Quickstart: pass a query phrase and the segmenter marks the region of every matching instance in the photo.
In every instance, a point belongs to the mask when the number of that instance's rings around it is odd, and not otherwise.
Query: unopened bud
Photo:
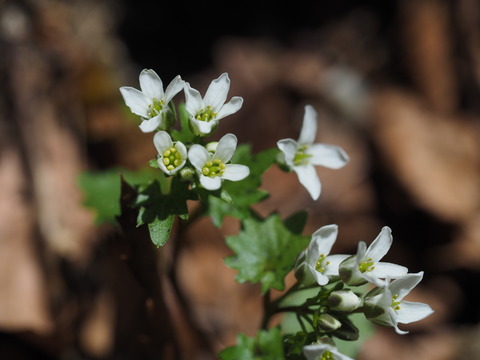
[[[191,181],[193,178],[195,174],[195,172],[192,168],[188,167],[184,167],[179,171],[182,181]]]
[[[216,150],[218,145],[218,142],[209,142],[206,146],[206,148],[209,152],[214,153],[215,153]]]
[[[336,319],[336,318],[329,314],[326,313],[320,314],[317,319],[317,324],[322,330],[329,331],[333,331],[339,329],[342,325],[342,323]]]
[[[338,290],[332,292],[328,298],[328,302],[330,309],[343,312],[351,312],[358,308],[361,304],[361,300],[353,291],[349,290]]]

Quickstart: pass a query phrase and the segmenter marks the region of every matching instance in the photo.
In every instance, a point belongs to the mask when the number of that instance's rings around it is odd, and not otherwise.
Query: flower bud
[[[331,310],[334,310],[344,312],[352,312],[360,306],[361,300],[353,291],[349,290],[338,290],[332,292],[329,296],[327,301]]]
[[[195,172],[192,168],[188,167],[183,167],[180,171],[180,176],[182,181],[192,181],[194,177],[195,173]]]
[[[317,324],[322,330],[327,331],[333,331],[339,329],[342,325],[342,323],[336,319],[336,318],[329,314],[325,313],[318,315],[317,322]]]
[[[212,142],[208,142],[210,143],[206,144],[206,148],[209,152],[214,153],[215,153],[216,149],[217,149],[218,143],[219,142],[216,141]]]

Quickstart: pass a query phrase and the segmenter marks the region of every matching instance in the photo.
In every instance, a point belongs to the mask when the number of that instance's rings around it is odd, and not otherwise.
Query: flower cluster
[[[217,127],[221,119],[236,112],[241,108],[243,101],[242,97],[236,96],[226,103],[227,96],[230,86],[230,80],[227,73],[223,73],[216,79],[212,81],[203,99],[198,90],[194,89],[177,75],[164,91],[162,81],[155,71],[150,69],[144,69],[139,76],[140,90],[130,87],[121,87],[120,91],[126,104],[134,114],[139,115],[143,121],[139,126],[142,132],[156,132],[153,141],[158,153],[157,157],[158,167],[168,176],[179,174],[189,178],[191,174],[196,174],[201,187],[212,191],[220,189],[223,180],[237,181],[242,180],[249,175],[249,167],[242,165],[229,163],[237,147],[237,137],[232,134],[226,134],[217,142],[212,142],[204,146],[200,143],[185,144],[178,140],[173,139],[171,130],[175,124],[176,116],[172,100],[179,92],[184,91],[186,100],[185,107],[189,115],[189,123],[190,131],[201,140],[212,133]]]
[[[295,312],[303,331],[291,336],[284,344],[292,340],[295,355],[302,353],[307,360],[344,360],[351,359],[338,351],[333,339],[358,340],[358,330],[348,316],[354,313],[363,313],[372,323],[393,327],[398,334],[407,334],[398,326],[421,320],[434,312],[428,304],[404,301],[404,299],[423,278],[423,272],[409,273],[407,267],[381,261],[392,246],[393,240],[391,229],[385,226],[370,245],[362,241],[358,243],[357,251],[354,255],[330,254],[338,235],[338,225],[325,225],[314,232],[306,249],[297,254],[306,244],[302,243],[283,257],[284,247],[291,250],[291,242],[277,240],[300,238],[308,242],[308,238],[290,232],[290,226],[280,226],[275,220],[261,221],[261,217],[250,209],[241,208],[235,215],[251,216],[250,222],[242,218],[244,230],[239,246],[229,246],[237,251],[246,250],[241,262],[235,255],[233,261],[239,269],[246,268],[253,270],[242,275],[242,281],[260,281],[267,291],[271,288],[282,290],[278,276],[288,272],[293,268],[297,283],[278,299],[271,301],[266,297],[265,325],[271,315],[284,311]],[[227,133],[217,141],[206,141],[219,127],[220,120],[239,111],[243,104],[243,97],[235,96],[226,101],[231,83],[226,72],[211,82],[204,96],[177,75],[164,90],[162,81],[153,69],[144,69],[139,76],[140,90],[127,86],[119,88],[125,103],[141,120],[139,127],[142,132],[153,133],[153,144],[157,152],[155,159],[149,163],[162,171],[161,196],[148,200],[163,202],[149,210],[167,209],[161,215],[157,214],[154,225],[149,221],[150,233],[160,238],[153,242],[160,246],[168,239],[174,215],[182,216],[189,213],[185,203],[196,190],[198,200],[213,199],[210,195],[231,200],[228,186],[221,187],[224,181],[240,181],[250,177],[254,179],[246,184],[260,183],[260,168],[276,162],[283,170],[294,172],[313,200],[319,199],[321,184],[316,171],[316,165],[339,170],[351,160],[340,146],[315,142],[317,133],[317,114],[311,105],[306,105],[302,127],[297,141],[290,138],[279,140],[266,161],[257,166],[258,157],[252,157],[249,162],[235,156],[238,140],[234,134]],[[284,306],[281,301],[294,291],[318,287],[318,293],[299,306]],[[184,108],[179,113],[172,101],[183,90],[185,98]],[[364,295],[351,289],[368,284],[371,288]],[[264,249],[256,246],[265,246],[259,241],[266,237],[270,242]],[[187,190],[188,194],[172,200],[179,192]],[[139,216],[141,226],[148,221],[148,217]],[[171,196],[162,196],[171,192],[172,182],[177,186]],[[233,159],[253,166],[232,163]],[[137,203],[148,203],[144,196]],[[249,191],[240,190],[239,198]],[[255,194],[252,198],[264,198]],[[263,238],[255,238],[259,233]]]
[[[328,332],[334,331],[343,326],[341,317],[337,320],[338,314],[361,312],[373,323],[380,325],[393,327],[398,334],[405,334],[409,332],[399,329],[398,323],[406,324],[421,320],[434,312],[428,304],[404,301],[405,296],[423,279],[423,272],[409,273],[406,267],[391,263],[379,261],[388,253],[393,241],[392,233],[390,227],[383,227],[374,241],[367,247],[366,242],[359,242],[356,255],[346,255],[342,254],[334,255],[330,253],[338,234],[338,225],[328,225],[320,228],[312,236],[309,246],[303,252],[298,255],[295,267],[295,275],[300,283],[307,287],[315,283],[320,286],[337,283],[338,287],[329,293],[320,318],[320,327]],[[309,345],[304,347],[304,355],[309,359],[348,359],[336,354],[336,349],[321,342]],[[362,297],[352,291],[348,286],[355,287],[369,283],[373,288]],[[324,353],[330,354],[325,358]]]

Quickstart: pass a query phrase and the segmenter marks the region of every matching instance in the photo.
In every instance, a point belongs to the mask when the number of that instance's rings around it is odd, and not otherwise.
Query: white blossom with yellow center
[[[303,347],[303,354],[307,360],[353,360],[353,359],[339,352],[335,346],[319,342],[318,343],[314,343]]]
[[[242,180],[248,176],[250,172],[249,168],[244,165],[229,163],[236,149],[237,139],[235,135],[231,134],[225,134],[219,141],[214,152],[211,152],[201,145],[197,144],[192,145],[188,153],[188,158],[193,166],[194,166],[199,177],[200,184],[207,190],[218,190],[221,186],[223,180],[238,181]]]
[[[343,282],[348,285],[355,286],[361,285],[368,282],[378,286],[384,286],[386,276],[392,279],[400,277],[408,273],[407,267],[387,262],[379,262],[388,252],[393,242],[392,232],[390,228],[385,226],[368,248],[365,242],[361,241],[358,243],[357,254],[349,257],[340,263],[339,268],[339,274]]]
[[[238,96],[232,97],[230,101],[226,103],[227,96],[230,86],[230,80],[227,73],[223,73],[216,79],[211,82],[203,98],[198,90],[192,88],[189,83],[186,83],[184,89],[186,102],[185,107],[190,116],[190,125],[193,131],[196,135],[203,136],[209,135],[214,131],[218,124],[219,120],[238,111],[241,107],[243,103],[243,98]]]
[[[278,148],[282,151],[285,163],[288,168],[296,173],[300,182],[307,190],[314,200],[318,199],[321,192],[321,184],[314,166],[318,165],[333,169],[339,169],[346,165],[349,161],[349,157],[341,147],[334,145],[314,143],[316,137],[317,127],[317,114],[311,105],[306,105],[302,128],[300,134],[299,139],[296,141],[290,138],[280,140],[277,143]]]
[[[407,324],[421,320],[433,313],[433,309],[427,304],[415,302],[409,302],[403,300],[411,291],[423,278],[423,271],[417,273],[409,274],[392,281],[388,281],[383,289],[379,290],[375,290],[365,296],[364,305],[364,312],[366,317],[374,323],[385,326],[392,326],[398,334],[405,334],[409,332],[398,329],[398,323]]]
[[[142,122],[139,127],[144,133],[152,132],[158,129],[163,130],[167,130],[171,124],[169,124],[169,112],[171,112],[169,105],[174,96],[180,92],[184,87],[184,82],[179,75],[174,78],[164,91],[162,81],[155,71],[150,69],[143,69],[139,76],[139,80],[141,91],[127,86],[119,88],[126,104],[133,113],[142,117]]]
[[[168,175],[173,175],[177,173],[185,164],[187,159],[187,150],[184,144],[178,141],[177,142],[173,142],[170,136],[167,132],[163,131],[158,131],[154,136],[154,144],[158,152],[158,157],[157,159],[160,169]]]
[[[297,272],[301,266],[303,267],[304,279],[301,279],[303,283],[308,285],[316,281],[318,285],[324,286],[328,283],[330,278],[338,276],[338,267],[341,262],[349,256],[340,254],[330,255],[330,252],[337,238],[338,230],[338,226],[334,224],[322,227],[313,233],[311,240],[306,250],[299,255],[299,258],[304,260],[297,265],[295,271]]]

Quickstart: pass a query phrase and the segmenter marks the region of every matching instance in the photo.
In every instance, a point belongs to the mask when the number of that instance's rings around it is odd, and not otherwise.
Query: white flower
[[[339,273],[342,281],[348,285],[356,286],[364,284],[368,282],[375,284],[377,286],[385,286],[384,280],[387,276],[393,279],[407,274],[408,270],[406,267],[395,264],[378,261],[383,258],[391,247],[393,240],[391,229],[385,226],[374,241],[367,247],[366,243],[362,241],[358,244],[357,254],[349,257],[342,262],[339,267]]]
[[[305,260],[296,266],[296,273],[300,268],[305,277],[302,282],[307,285],[316,281],[321,286],[326,285],[331,277],[339,276],[338,267],[341,262],[349,256],[347,255],[329,255],[332,247],[336,240],[338,232],[338,225],[328,225],[320,228],[313,234],[309,245],[305,251],[300,254],[299,258]]]
[[[391,282],[387,281],[385,286],[382,290],[375,289],[371,292],[374,296],[367,294],[364,301],[364,308],[365,316],[371,321],[377,324],[385,326],[392,326],[398,334],[405,334],[409,332],[398,329],[398,324],[402,323],[406,324],[421,320],[433,313],[432,309],[428,304],[413,302],[403,301],[403,298],[423,279],[423,272],[412,274],[408,274]]]
[[[160,168],[164,172],[169,175],[174,175],[178,171],[185,165],[187,158],[187,150],[184,144],[179,141],[173,142],[170,136],[167,132],[163,131],[158,131],[154,136],[153,141],[159,155],[157,160]]]
[[[157,129],[166,130],[171,126],[173,121],[171,111],[169,108],[169,104],[173,97],[183,89],[185,83],[179,75],[175,77],[164,91],[162,81],[155,71],[150,69],[143,69],[139,76],[140,91],[132,87],[121,87],[120,90],[126,104],[134,114],[141,116],[143,120],[139,127],[145,133],[154,131]]]
[[[188,158],[197,171],[201,185],[208,190],[216,190],[220,188],[223,180],[238,181],[242,180],[248,176],[250,172],[248,166],[237,164],[228,164],[235,151],[237,143],[237,139],[235,135],[231,134],[225,134],[219,141],[214,153],[210,152],[204,147],[198,144],[192,145],[188,153]]]
[[[219,120],[238,111],[241,107],[243,103],[243,98],[238,96],[232,97],[230,101],[225,103],[230,86],[230,80],[227,73],[223,73],[216,79],[211,82],[203,99],[198,90],[191,88],[190,84],[186,83],[184,89],[186,102],[185,106],[187,111],[190,115],[190,123],[193,132],[197,135],[204,136],[212,133],[218,124]]]
[[[314,165],[319,165],[333,169],[338,169],[343,167],[350,159],[343,149],[337,146],[333,145],[314,143],[316,137],[317,125],[317,114],[311,105],[306,105],[302,128],[298,141],[289,138],[280,140],[277,143],[278,148],[282,151],[286,165],[297,174],[299,181],[307,190],[314,200],[318,199],[321,191],[321,184]]]
[[[307,345],[303,347],[303,354],[307,360],[354,360],[347,356],[342,354],[333,346],[328,344],[322,343],[312,343],[314,344]]]

